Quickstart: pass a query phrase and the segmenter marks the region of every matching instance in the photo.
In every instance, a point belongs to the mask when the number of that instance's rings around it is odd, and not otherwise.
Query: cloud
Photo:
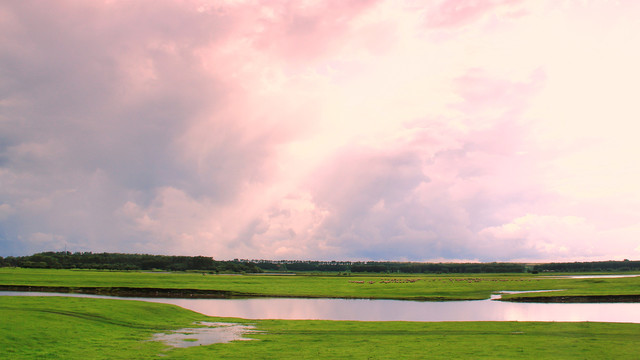
[[[350,37],[353,25],[353,20],[374,6],[377,0],[356,1],[358,0],[340,1],[314,1],[297,3],[283,2],[274,2],[268,5],[259,6],[261,14],[256,30],[259,34],[255,39],[255,46],[259,51],[269,53],[294,64],[300,62],[317,61],[338,48]]]
[[[217,258],[376,259],[467,259],[487,261],[521,259],[632,257],[638,232],[638,177],[632,166],[637,149],[634,128],[638,54],[634,49],[638,6],[524,1],[441,1],[426,5],[383,1],[288,2],[262,1],[208,3],[200,1],[106,2],[21,2],[0,4],[0,250],[2,256],[50,250],[144,252],[213,256]]]
[[[15,211],[11,205],[7,204],[1,204],[0,207],[0,220],[5,220],[14,213],[15,213]]]
[[[488,245],[492,248],[502,248],[504,252],[510,253],[509,257],[516,257],[528,256],[532,258],[547,259],[558,259],[569,258],[578,251],[586,256],[593,254],[593,234],[594,228],[587,223],[586,219],[574,216],[558,216],[527,214],[508,223],[483,229],[478,233],[489,242],[500,242],[503,246]]]
[[[502,10],[512,14],[519,14],[519,11],[513,10],[522,1],[518,0],[464,0],[460,1],[452,0],[445,0],[436,3],[427,13],[426,20],[427,26],[431,28],[454,28],[461,27],[479,19],[489,13],[498,13]],[[507,8],[506,10],[500,8]]]

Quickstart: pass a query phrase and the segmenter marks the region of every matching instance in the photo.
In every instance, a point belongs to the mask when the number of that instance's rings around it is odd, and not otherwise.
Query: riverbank
[[[0,285],[0,291],[37,292],[99,295],[119,297],[158,298],[197,299],[236,299],[259,298],[340,299],[350,299],[354,300],[361,299],[376,300],[376,298],[351,298],[324,296],[301,296],[297,297],[278,295],[251,294],[216,290],[184,289],[150,288],[110,287],[72,287],[9,285]],[[552,295],[540,296],[529,296],[520,294],[509,297],[502,296],[492,299],[498,301],[538,303],[640,303],[640,295],[612,295],[590,296],[556,296]],[[419,298],[414,297],[406,299],[392,299],[396,300],[427,301],[469,301],[465,299],[454,299],[450,297],[437,297]]]
[[[159,273],[112,271],[0,268],[0,289],[16,291],[48,291],[90,293],[107,295],[145,297],[150,296],[197,298],[270,297],[307,298],[384,299],[427,301],[478,300],[489,299],[492,293],[507,291],[563,290],[562,291],[531,294],[518,294],[505,296],[505,300],[515,301],[519,298],[597,297],[602,296],[625,298],[640,296],[640,277],[581,279],[547,277],[529,274],[428,275],[354,275],[350,276],[310,275],[299,276],[239,275],[232,276],[218,275],[213,276],[190,273]]]
[[[273,294],[245,293],[229,291],[194,289],[153,288],[111,287],[71,287],[49,286],[7,285],[0,285],[0,291],[14,291],[56,293],[99,295],[119,297],[160,298],[197,299],[236,299],[259,298],[282,298],[315,299],[342,299],[365,300],[380,300],[385,298],[369,297],[344,297],[327,295],[308,295],[298,296],[282,294]],[[413,296],[405,298],[396,297],[391,300],[427,301],[465,301],[470,299],[436,296],[424,297]]]
[[[48,297],[0,297],[0,358],[29,359],[52,358],[77,359],[146,359],[161,356],[165,359],[193,359],[212,358],[221,359],[260,358],[297,359],[303,358],[326,359],[344,358],[363,359],[398,359],[427,358],[436,359],[467,358],[509,358],[528,359],[551,358],[574,359],[634,359],[637,355],[637,342],[640,324],[508,322],[365,322],[343,321],[255,320],[209,317],[170,305],[121,300]],[[155,334],[186,328],[202,327],[194,323],[203,321],[254,325],[258,332],[245,335],[257,341],[241,341],[183,348],[175,348],[159,341],[151,341]]]
[[[640,303],[640,295],[619,295],[579,296],[522,296],[508,298],[501,298],[502,301],[538,303]]]
[[[0,285],[0,291],[16,291],[37,292],[60,293],[83,294],[101,295],[123,297],[138,297],[161,298],[191,298],[214,299],[228,299],[248,296],[244,294],[230,291],[191,289],[159,288],[144,288],[122,287],[75,287],[53,286],[6,285]]]

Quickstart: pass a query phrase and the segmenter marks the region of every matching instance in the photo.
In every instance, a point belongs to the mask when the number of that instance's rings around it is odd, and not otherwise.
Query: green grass
[[[175,329],[202,317],[198,314],[176,307],[141,302],[113,300],[49,297],[0,297],[0,359],[104,359],[151,358],[164,349],[163,344],[143,341],[150,338],[152,334],[162,329]]]
[[[187,348],[171,348],[159,342],[148,341],[154,333],[193,326],[194,321],[248,322],[247,320],[212,318],[170,305],[131,301],[78,298],[48,297],[0,297],[0,359],[424,359],[493,359],[497,358],[518,359],[637,359],[640,351],[640,324],[507,322],[449,322],[437,323],[403,322],[304,321],[270,320],[250,321],[265,333],[249,335],[260,341],[245,341]]]
[[[525,274],[423,275],[356,275],[350,276],[328,275],[299,275],[295,276],[257,275],[203,275],[199,273],[167,273],[38,269],[0,268],[0,285],[60,286],[73,287],[123,287],[146,288],[200,289],[230,291],[242,294],[269,296],[359,298],[444,300],[467,299],[486,299],[494,292],[502,290],[542,290],[563,289],[564,291],[536,294],[527,296],[640,295],[640,277],[630,278],[584,279],[556,279],[546,276]],[[391,279],[420,279],[415,282],[399,282],[381,283]],[[353,281],[365,282],[360,284]]]

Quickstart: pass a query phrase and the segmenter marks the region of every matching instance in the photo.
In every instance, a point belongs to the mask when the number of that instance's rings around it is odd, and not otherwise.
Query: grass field
[[[212,318],[170,305],[131,301],[78,298],[48,297],[0,297],[0,358],[5,359],[292,359],[455,359],[465,358],[482,359],[506,358],[529,359],[637,359],[640,348],[640,324],[507,322],[455,322],[433,323],[405,322],[301,321],[272,320],[250,321],[265,333],[249,335],[260,341],[243,341],[186,348],[172,348],[160,342],[149,341],[155,333],[192,326],[195,321],[218,321],[247,323],[247,320]]]
[[[300,297],[367,298],[394,299],[450,300],[461,299],[486,299],[494,292],[504,290],[520,291],[531,290],[551,290],[562,289],[563,291],[533,294],[527,296],[586,296],[609,295],[640,295],[640,277],[587,279],[558,279],[547,276],[524,274],[428,275],[355,275],[350,276],[330,275],[305,275],[287,276],[265,275],[203,275],[199,273],[168,273],[38,269],[0,268],[0,285],[56,286],[69,287],[109,287],[199,289],[227,291],[248,295]]]

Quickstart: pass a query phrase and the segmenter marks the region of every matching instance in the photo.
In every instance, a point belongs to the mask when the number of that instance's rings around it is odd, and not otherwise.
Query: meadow
[[[259,296],[390,299],[425,300],[463,300],[486,299],[493,293],[498,291],[563,290],[554,292],[519,295],[508,295],[504,298],[533,297],[640,296],[640,277],[584,279],[571,279],[533,274],[475,274],[447,275],[355,274],[348,276],[333,274],[301,274],[293,276],[263,275],[216,275],[201,273],[79,270],[0,268],[0,287],[19,286],[61,287],[71,291],[78,291],[82,288],[90,288],[104,294],[110,294],[115,288],[149,289],[187,289],[224,292],[234,296]]]
[[[52,297],[0,297],[0,358],[7,359],[214,359],[334,359],[341,358],[364,359],[396,359],[507,358],[530,359],[551,358],[574,359],[636,359],[640,346],[640,324],[511,322],[365,322],[343,321],[257,320],[212,318],[171,305],[122,300]],[[217,321],[254,324],[262,333],[248,335],[258,341],[241,341],[183,348],[174,348],[157,341],[151,341],[153,334],[192,326],[197,321]]]
[[[640,324],[609,323],[481,322],[371,322],[303,320],[258,320],[213,318],[171,305],[122,300],[52,297],[0,297],[0,358],[23,359],[146,359],[157,358],[196,359],[209,358],[224,359],[251,358],[257,359],[288,358],[326,359],[345,358],[363,359],[468,358],[553,358],[628,359],[637,358],[640,336]],[[162,288],[226,291],[237,296],[271,296],[443,300],[488,298],[491,293],[502,290],[542,290],[565,289],[555,293],[535,293],[527,296],[563,295],[569,296],[640,295],[640,278],[564,279],[528,274],[422,275],[300,274],[293,276],[263,275],[216,275],[197,273],[180,273],[0,268],[0,286],[27,286],[60,287],[72,292],[89,287],[105,292],[115,288],[157,289]],[[260,341],[243,341],[185,348],[174,348],[157,341],[149,341],[154,334],[192,326],[197,321],[216,321],[254,324],[262,332],[249,336]]]

